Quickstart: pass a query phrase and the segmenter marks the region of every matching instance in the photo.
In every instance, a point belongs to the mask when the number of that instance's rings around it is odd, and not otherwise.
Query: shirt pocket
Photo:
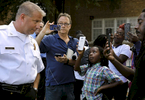
[[[22,57],[20,53],[20,49],[18,47],[12,46],[0,46],[0,60],[1,66],[6,67],[8,66],[12,68],[10,69],[14,68],[18,68],[21,64],[22,60]]]

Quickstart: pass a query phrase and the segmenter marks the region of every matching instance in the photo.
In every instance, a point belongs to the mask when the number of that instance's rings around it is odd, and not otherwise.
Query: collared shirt
[[[82,91],[82,98],[85,98],[85,96],[87,100],[102,100],[102,93],[97,95],[96,97],[94,94],[97,90],[99,88],[103,85],[105,84],[108,84],[115,81],[121,81],[121,79],[114,73],[108,68],[105,66],[101,66],[100,63],[98,63],[92,66],[93,67],[88,67],[88,65],[84,65],[80,66],[81,70],[81,74],[80,72],[81,75],[85,75],[84,85]],[[107,83],[106,82],[107,80]]]
[[[44,68],[40,55],[39,48],[36,41],[29,35],[26,35],[18,32],[15,28],[12,21],[9,25],[4,27],[2,26],[0,26],[0,64],[0,82],[14,85],[18,85],[28,83],[33,83],[37,75],[37,73],[41,72]]]
[[[41,53],[41,57],[44,58],[46,58],[46,53]],[[37,36],[35,32],[31,35],[34,39],[37,37]]]
[[[141,46],[141,41],[137,41],[134,45],[135,49],[135,54],[133,51],[133,56],[131,66],[134,70],[135,67],[134,63],[135,61],[135,59],[139,53]]]
[[[78,40],[79,39],[73,38],[70,36],[69,35],[70,40],[67,45],[61,38],[60,38],[58,34],[54,34],[56,35],[49,35],[41,41],[40,46],[40,51],[42,52],[46,52],[47,65],[46,70],[46,86],[50,86],[64,84],[72,82],[76,81],[75,80],[74,74],[74,70],[73,66],[67,65],[63,64],[65,63],[61,63],[57,61],[56,61],[55,57],[55,53],[59,53],[63,56],[64,54],[68,54],[67,53],[68,48],[74,51],[75,52],[76,52],[76,48],[78,47],[76,47]]]
[[[122,55],[126,55],[129,59],[131,57],[132,53],[131,49],[130,51],[130,46],[125,44],[121,44],[123,45],[119,45],[118,47],[114,47],[112,44],[112,49],[113,49],[115,54],[118,56],[122,54]],[[121,78],[123,82],[127,82],[127,80],[116,68],[109,60],[109,68]],[[122,64],[126,66],[126,62],[125,62]]]

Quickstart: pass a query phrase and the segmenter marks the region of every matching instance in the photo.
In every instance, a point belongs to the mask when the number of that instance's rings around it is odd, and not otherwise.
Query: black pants
[[[84,80],[77,80],[76,78],[76,82],[74,84],[74,90],[75,100],[81,100],[80,97],[80,96],[82,93],[83,81]]]
[[[117,100],[126,100],[126,96],[128,87],[128,82],[127,82],[123,84],[116,89],[116,91],[114,91],[114,99]]]
[[[0,100],[35,100],[36,96],[37,98],[37,93],[36,92],[33,88],[32,86],[28,91],[27,93],[23,94],[12,92],[7,91],[3,90],[0,88]]]
[[[40,80],[38,88],[37,99],[38,100],[44,100],[45,96],[45,69],[41,72],[40,73]],[[42,58],[43,63],[46,69],[46,58]]]

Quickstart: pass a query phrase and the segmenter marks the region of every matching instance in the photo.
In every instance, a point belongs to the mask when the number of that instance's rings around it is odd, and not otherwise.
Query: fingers
[[[61,63],[66,63],[67,59],[68,59],[65,53],[64,55],[60,57],[61,56],[56,57],[55,55],[56,62],[57,61]]]
[[[110,50],[109,47],[105,49],[104,49],[103,53],[106,58],[108,58],[109,54],[108,55],[108,50]]]
[[[67,55],[65,54],[62,56],[67,57]]]
[[[132,36],[132,33],[130,32],[127,33],[128,36]]]
[[[108,58],[110,55],[110,53],[108,53],[109,50],[113,48],[112,47],[110,43],[110,48],[107,40],[105,47],[104,46],[104,50],[103,53],[106,58]]]
[[[49,27],[50,29],[50,25],[54,25],[54,22],[50,23],[48,20],[45,25],[45,27]]]
[[[127,33],[128,37],[128,39],[127,37],[128,41],[129,41],[133,43],[135,43],[139,40],[137,36],[136,35],[129,32]]]

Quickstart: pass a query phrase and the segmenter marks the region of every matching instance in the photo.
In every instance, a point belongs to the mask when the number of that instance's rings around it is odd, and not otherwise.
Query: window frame
[[[106,28],[114,28],[114,32],[112,33],[116,32],[118,27],[117,26],[117,21],[120,20],[126,20],[126,23],[129,23],[131,19],[134,20],[136,20],[136,21],[133,22],[136,22],[132,25],[131,23],[131,27],[133,30],[136,24],[137,24],[137,19],[139,17],[115,17],[117,18],[100,18],[92,20],[92,32],[90,33],[92,33],[91,38],[91,42],[95,40],[93,39],[94,37],[94,32],[93,34],[94,31],[93,30],[96,29],[102,29],[102,34],[106,34],[105,33]],[[114,21],[114,27],[105,27],[105,21],[108,20],[112,20],[113,19]],[[97,21],[102,21],[102,27],[97,28],[96,26],[94,29],[93,25],[94,27],[94,22]],[[95,36],[95,38],[96,38],[96,37]]]

